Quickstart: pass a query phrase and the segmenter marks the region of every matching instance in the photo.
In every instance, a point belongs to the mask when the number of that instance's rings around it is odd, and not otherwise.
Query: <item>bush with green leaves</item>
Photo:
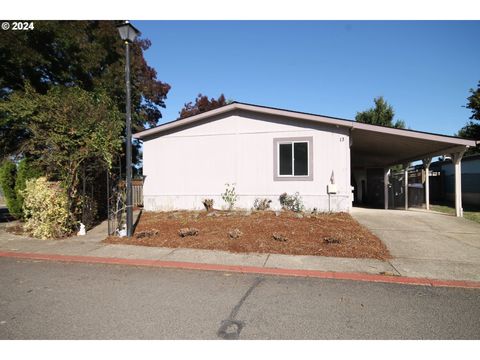
[[[22,215],[22,207],[18,200],[17,195],[15,191],[15,185],[17,172],[17,168],[15,164],[11,161],[5,160],[0,168],[0,185],[3,191],[7,207],[11,216],[19,219]]]
[[[35,166],[29,158],[24,158],[18,163],[16,179],[15,184],[15,191],[20,202],[23,207],[23,197],[22,193],[26,186],[26,181],[32,179],[38,178],[42,175],[40,170]]]
[[[223,200],[227,203],[229,211],[230,210],[232,210],[238,198],[238,197],[235,190],[235,184],[231,184],[231,186],[228,182],[226,185],[225,193],[221,194]]]
[[[0,169],[0,185],[3,189],[10,214],[16,218],[20,218],[23,217],[23,191],[26,185],[26,181],[30,179],[39,177],[41,175],[39,170],[35,167],[29,159],[24,158],[16,165],[11,161],[5,161]]]
[[[289,195],[286,193],[281,194],[279,198],[280,203],[283,209],[284,209],[296,212],[300,212],[304,211],[305,207],[304,207],[302,198],[301,197],[297,191],[294,195]]]
[[[65,189],[62,188],[58,182],[48,182],[45,177],[39,177],[41,178],[28,180],[23,194],[24,200],[23,209],[25,217],[25,223],[24,228],[26,232],[35,237],[42,239],[60,238],[70,234],[74,228],[74,223],[69,212],[69,201]]]

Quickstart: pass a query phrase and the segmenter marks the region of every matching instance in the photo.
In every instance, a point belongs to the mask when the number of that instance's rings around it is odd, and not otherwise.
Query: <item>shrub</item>
[[[0,168],[0,186],[2,187],[9,211],[10,214],[16,218],[20,218],[23,217],[23,191],[26,185],[26,181],[32,178],[36,178],[40,176],[40,172],[25,158],[19,162],[18,167],[12,161],[5,161]]]
[[[6,160],[0,168],[0,185],[2,188],[6,202],[7,207],[11,215],[16,218],[20,218],[22,215],[22,207],[17,196],[15,189],[15,185],[17,174],[17,168],[14,162]]]
[[[260,198],[256,198],[253,206],[255,210],[259,210],[261,211],[266,210],[270,208],[270,203],[273,201],[265,198],[261,199]]]
[[[29,159],[25,158],[19,162],[17,169],[15,184],[15,192],[17,197],[17,201],[23,215],[23,203],[24,201],[23,192],[26,186],[26,183],[28,180],[37,178],[41,176],[41,172],[33,165]]]
[[[60,187],[59,183],[52,182],[48,182],[45,177],[39,177],[41,178],[28,180],[23,194],[24,200],[23,209],[26,221],[24,227],[26,231],[35,237],[43,239],[58,238],[70,234],[73,229],[73,222],[68,210],[69,202],[65,190]]]
[[[221,195],[223,200],[228,204],[228,208],[229,210],[233,209],[238,197],[235,191],[235,184],[231,185],[227,183],[225,192]]]
[[[286,193],[281,194],[279,198],[280,203],[283,209],[290,210],[296,212],[302,212],[304,209],[304,207],[302,199],[298,192],[296,192],[295,195],[289,195]]]
[[[213,209],[214,201],[213,199],[204,199],[202,202],[202,203],[207,211],[207,212],[212,210]]]

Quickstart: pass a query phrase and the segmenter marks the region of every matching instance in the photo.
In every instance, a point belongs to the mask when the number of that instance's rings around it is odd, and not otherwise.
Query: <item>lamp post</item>
[[[130,45],[140,33],[136,28],[127,21],[117,27],[121,38],[125,44],[125,55],[126,59],[125,68],[126,96],[126,198],[126,214],[127,236],[132,237],[133,219],[132,196],[132,149],[131,118],[131,95],[130,72]]]

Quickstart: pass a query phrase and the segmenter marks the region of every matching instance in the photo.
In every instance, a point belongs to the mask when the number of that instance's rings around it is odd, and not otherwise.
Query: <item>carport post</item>
[[[428,158],[423,159],[423,164],[425,168],[425,198],[426,210],[429,210],[430,208],[429,193],[429,168],[432,161],[432,158],[430,157],[426,157]]]
[[[461,178],[461,161],[465,150],[459,152],[451,154],[452,161],[454,165],[455,171],[455,213],[457,217],[463,217],[462,199]]]
[[[403,163],[404,173],[404,186],[405,204],[405,210],[408,210],[408,169],[409,163],[405,163],[404,165]]]
[[[388,209],[389,205],[389,194],[388,189],[389,179],[390,169],[388,168],[384,168],[384,208],[387,209]]]

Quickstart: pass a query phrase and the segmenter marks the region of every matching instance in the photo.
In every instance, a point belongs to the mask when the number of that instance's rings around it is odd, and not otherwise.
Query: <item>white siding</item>
[[[284,192],[291,194],[299,192],[307,208],[317,208],[322,211],[328,211],[328,197],[326,190],[333,170],[339,193],[331,197],[331,211],[348,211],[351,206],[350,175],[350,155],[348,130],[320,124],[306,123],[291,119],[269,117],[262,115],[244,115],[240,113],[197,125],[144,141],[143,171],[145,176],[144,191],[144,204],[147,210],[198,209],[204,208],[200,200],[213,197],[216,209],[226,205],[219,195],[224,192],[226,183],[235,183],[238,196],[237,208],[251,208],[256,197],[273,199],[272,208],[280,208],[278,200],[279,195]],[[306,137],[313,136],[313,181],[273,181],[273,139],[281,137]]]

